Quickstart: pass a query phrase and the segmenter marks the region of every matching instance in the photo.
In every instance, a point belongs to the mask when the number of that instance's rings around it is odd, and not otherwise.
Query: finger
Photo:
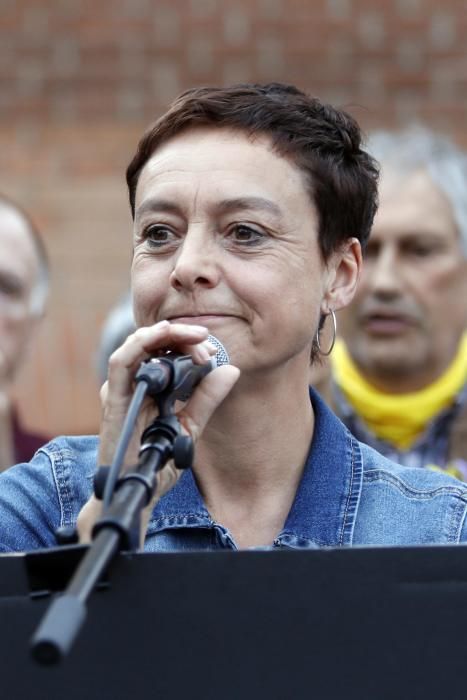
[[[232,365],[225,365],[215,369],[202,380],[191,398],[179,415],[179,419],[182,424],[195,441],[198,439],[215,410],[227,396],[240,376],[240,370]]]
[[[162,470],[158,472],[156,476],[157,482],[157,486],[154,492],[153,497],[151,500],[150,509],[152,509],[157,501],[166,493],[175,486],[183,471],[176,468],[174,462],[171,460]]]
[[[108,393],[108,381],[105,381],[103,385],[102,385],[99,393],[101,404],[102,405],[104,405],[106,401]]]
[[[155,354],[159,351],[175,347],[181,352],[192,354],[194,361],[200,363],[207,362],[210,356],[215,352],[206,341],[208,330],[201,326],[182,324],[171,324],[165,320],[153,326],[140,328],[128,337],[124,344],[111,355],[109,362],[109,390],[113,395],[126,396],[132,392],[134,375],[142,361],[146,359],[148,355]]]
[[[148,355],[171,346],[177,346],[180,351],[195,355],[195,350],[199,361],[207,362],[216,349],[205,340],[209,331],[204,327],[185,324],[172,324],[162,322],[150,327],[140,328],[128,337],[124,344],[110,357],[108,379],[101,390],[102,414],[100,449],[100,460],[109,460],[114,453],[134,390],[134,376],[141,363]],[[140,425],[144,428],[142,420],[144,416],[150,417],[155,415],[154,402],[148,399],[140,409]]]

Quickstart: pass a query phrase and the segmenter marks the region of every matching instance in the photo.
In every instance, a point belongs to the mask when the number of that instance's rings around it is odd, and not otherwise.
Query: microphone
[[[207,340],[217,348],[217,352],[207,363],[200,365],[193,362],[191,356],[169,351],[163,356],[150,358],[141,363],[135,377],[136,382],[144,381],[147,385],[146,394],[154,398],[160,395],[170,396],[171,400],[178,400],[185,401],[189,399],[195,388],[206,375],[218,366],[229,364],[230,360],[226,349],[215,336],[209,335]]]

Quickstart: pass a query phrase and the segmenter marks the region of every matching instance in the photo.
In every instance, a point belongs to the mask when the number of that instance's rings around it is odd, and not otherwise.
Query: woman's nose
[[[176,289],[180,290],[184,289],[191,290],[197,286],[210,287],[215,287],[219,280],[219,266],[216,251],[217,247],[209,235],[201,231],[188,231],[177,253],[174,268],[170,277],[170,283]]]

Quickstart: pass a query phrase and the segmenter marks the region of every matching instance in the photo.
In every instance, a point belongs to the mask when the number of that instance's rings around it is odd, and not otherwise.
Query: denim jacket
[[[439,543],[453,544],[467,541],[467,485],[448,475],[430,470],[405,467],[391,462],[368,446],[358,442],[312,389],[311,398],[315,413],[315,429],[304,471],[292,506],[282,530],[271,547],[306,548],[363,545],[409,545]],[[97,437],[59,437],[40,449],[31,462],[15,466],[0,475],[0,551],[24,551],[56,545],[55,532],[61,526],[74,526],[79,511],[91,494],[96,461]],[[164,551],[237,549],[233,537],[223,525],[213,520],[204,504],[191,470],[186,470],[172,490],[162,497],[155,507],[149,525],[145,545],[146,551]]]

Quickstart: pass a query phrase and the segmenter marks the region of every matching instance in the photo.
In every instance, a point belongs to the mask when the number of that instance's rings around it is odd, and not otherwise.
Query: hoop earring
[[[319,329],[316,333],[315,339],[318,350],[320,354],[324,357],[326,357],[330,355],[332,351],[335,344],[337,332],[337,323],[335,314],[332,308],[326,316],[331,316],[333,324],[333,335],[331,343],[329,349],[325,352],[323,352],[320,346],[319,333]]]

